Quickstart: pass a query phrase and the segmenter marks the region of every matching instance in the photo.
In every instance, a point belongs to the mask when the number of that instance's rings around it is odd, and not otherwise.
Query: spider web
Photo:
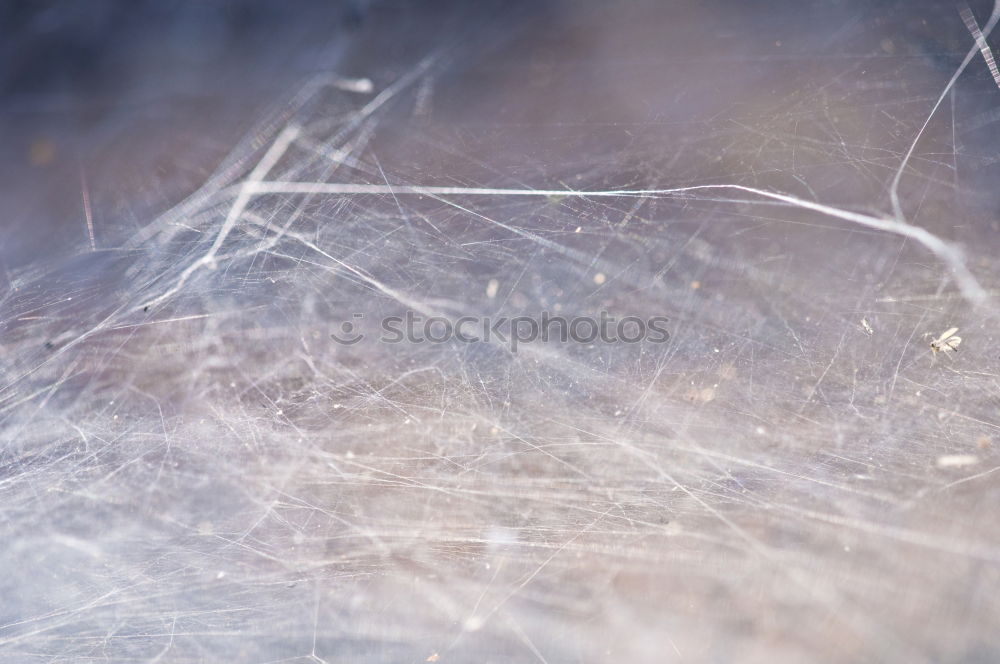
[[[139,228],[100,219],[88,197],[74,256],[44,257],[9,271],[1,304],[0,477],[0,660],[35,661],[745,661],[990,661],[1000,655],[997,452],[996,249],[997,100],[988,41],[998,13],[928,4],[815,6],[810,13],[778,5],[763,14],[734,5],[555,4],[490,21],[466,16],[465,36],[441,35],[408,13],[380,15],[386,34],[426,29],[402,52],[378,55],[363,38],[332,67],[283,95],[192,195]],[[566,316],[667,316],[669,344],[530,343],[513,353],[498,343],[386,344],[376,341],[378,320],[410,311],[426,316],[536,316],[543,310]],[[955,326],[964,340],[959,353],[932,354],[925,337]],[[352,319],[369,335],[355,346],[338,345],[329,336]]]

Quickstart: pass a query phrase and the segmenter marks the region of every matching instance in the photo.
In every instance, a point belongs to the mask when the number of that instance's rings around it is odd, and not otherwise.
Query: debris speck
[[[497,279],[490,279],[487,285],[486,292],[486,296],[490,299],[495,298],[498,292],[499,287],[499,283]]]
[[[596,273],[593,278],[594,283],[598,285],[604,284],[606,280],[606,276],[602,273]]]
[[[55,159],[56,153],[56,149],[54,144],[50,139],[42,138],[31,143],[28,152],[28,161],[33,166],[44,166],[49,164]]]
[[[943,455],[938,457],[936,465],[940,468],[950,468],[963,467],[977,464],[979,460],[977,456],[969,454],[954,454],[952,455]]]

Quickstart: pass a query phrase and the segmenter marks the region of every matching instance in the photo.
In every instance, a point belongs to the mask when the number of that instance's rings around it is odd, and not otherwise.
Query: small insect
[[[935,355],[939,352],[957,352],[962,339],[954,334],[958,331],[958,327],[953,327],[944,332],[937,338],[930,342],[930,348]]]
[[[874,334],[874,330],[869,322],[866,318],[862,318],[861,325],[864,331],[868,336],[872,336]]]

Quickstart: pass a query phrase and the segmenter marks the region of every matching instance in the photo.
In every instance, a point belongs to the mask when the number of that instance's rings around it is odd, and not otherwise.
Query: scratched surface
[[[552,2],[519,4],[353,2],[294,12],[261,1],[239,16],[222,6],[94,5],[80,17],[66,4],[8,23],[1,109],[0,378],[0,662],[683,662],[991,662],[1000,659],[1000,402],[997,289],[1000,285],[1000,86],[990,52],[991,5],[932,2],[678,2]],[[411,311],[444,316],[668,316],[670,342],[500,344],[334,343],[344,320],[372,333],[379,318]],[[930,338],[957,326],[960,352],[932,352]]]

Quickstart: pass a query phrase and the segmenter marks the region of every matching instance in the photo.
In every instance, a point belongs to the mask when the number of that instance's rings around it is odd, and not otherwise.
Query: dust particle
[[[28,151],[28,161],[33,166],[44,166],[50,164],[54,159],[56,155],[56,148],[54,144],[50,139],[42,138],[32,142]]]
[[[978,463],[979,459],[975,455],[963,454],[955,454],[953,455],[943,455],[938,457],[936,465],[940,468],[949,468],[969,466]]]

